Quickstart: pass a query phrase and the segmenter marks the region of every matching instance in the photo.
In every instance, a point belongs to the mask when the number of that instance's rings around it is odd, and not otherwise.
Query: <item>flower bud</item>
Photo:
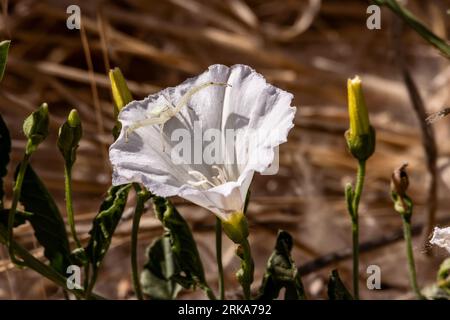
[[[225,233],[233,242],[238,244],[242,243],[249,235],[247,219],[242,211],[238,211],[229,215],[224,219],[222,219],[222,226]]]
[[[38,110],[35,111],[24,121],[23,128],[24,133],[28,140],[26,147],[26,154],[29,155],[35,151],[40,143],[48,136],[49,117],[48,110],[48,105],[45,103],[43,103]]]
[[[371,126],[369,120],[368,112],[363,94],[361,80],[357,75],[354,79],[349,79],[347,84],[348,88],[348,108],[350,123],[350,128],[346,131],[345,135],[349,149],[354,157],[361,161],[367,160],[373,153],[375,149],[375,131]]]
[[[412,214],[412,209],[413,205],[411,199],[407,196],[406,192],[409,185],[409,180],[408,176],[406,172],[407,162],[394,171],[391,178],[391,196],[394,203],[394,207],[396,211],[404,216],[409,219]]]
[[[76,159],[76,151],[78,147],[79,142],[82,136],[82,126],[77,112],[74,108],[70,113],[66,122],[60,127],[58,137],[57,144],[59,149],[65,160],[68,167],[71,167],[74,163]]]
[[[123,107],[133,100],[133,99],[122,73],[119,68],[115,68],[109,71],[109,75],[115,107],[114,112],[115,118]]]

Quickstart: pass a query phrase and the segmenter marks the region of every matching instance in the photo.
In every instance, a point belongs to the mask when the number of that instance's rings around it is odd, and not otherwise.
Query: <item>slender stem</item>
[[[50,267],[43,263],[37,259],[24,248],[12,240],[9,244],[23,261],[24,265],[32,269],[61,287],[79,297],[83,297],[84,295],[83,291],[75,289],[72,290],[67,288],[67,279],[63,276]],[[6,244],[8,240],[8,233],[6,229],[0,224],[0,242]],[[97,294],[88,294],[89,298],[94,299],[105,299]]]
[[[74,216],[72,196],[71,165],[70,167],[67,163],[64,168],[65,184],[65,189],[66,207],[68,222],[72,235],[73,238],[78,248],[82,248],[82,246],[80,240],[78,239],[75,225]]]
[[[358,213],[359,204],[363,188],[365,175],[365,168],[366,162],[363,160],[358,162],[358,167],[356,184],[353,198],[352,207],[352,238],[353,260],[353,280],[354,298],[359,300],[359,211]]]
[[[17,206],[20,198],[24,178],[31,154],[26,153],[24,156],[19,168],[18,174],[16,180],[13,190],[13,198],[8,218],[8,230],[7,244],[10,256],[12,262],[18,265],[23,265],[23,262],[16,259],[12,245],[13,239],[14,226],[15,216],[17,210]]]
[[[353,279],[354,297],[355,299],[359,299],[359,229],[358,216],[355,216],[352,220],[352,241],[353,263]]]
[[[137,201],[135,210],[133,218],[131,238],[131,262],[132,280],[134,289],[138,300],[144,300],[142,290],[139,279],[138,268],[137,250],[138,238],[139,226],[142,215],[144,211],[144,207],[145,203],[148,198],[145,193],[145,191],[139,191],[137,195]]]
[[[251,299],[251,283],[253,282],[254,264],[251,254],[251,249],[247,238],[240,244],[241,254],[240,256],[241,260],[241,268],[239,272],[238,278],[241,285],[243,289],[244,295],[244,299],[249,300]]]
[[[87,265],[86,264],[84,271],[85,269],[85,273],[84,284],[83,286],[86,291],[89,285],[90,275],[90,265],[88,262]]]
[[[422,294],[417,283],[416,271],[412,246],[411,227],[411,222],[409,217],[402,215],[403,225],[404,236],[406,248],[408,262],[409,274],[411,286],[416,295],[418,299],[424,299]]]
[[[96,282],[98,274],[98,268],[95,268],[94,266],[92,276],[88,283],[89,283],[85,291],[84,298],[86,299],[90,299],[90,297]]]
[[[206,284],[205,285],[202,289],[210,300],[217,300],[216,295],[215,297],[214,293],[210,287]]]
[[[363,188],[365,176],[365,172],[366,162],[364,161],[359,161],[358,165],[357,178],[353,202],[354,215],[358,215],[358,209],[361,196]]]
[[[218,270],[218,274],[219,278],[218,277],[219,285],[219,297],[220,301],[225,299],[224,277],[223,269],[222,256],[222,223],[220,219],[216,218],[215,234],[216,236],[216,258]]]
[[[72,166],[66,162],[64,167],[65,187],[65,191],[66,209],[68,222],[71,233],[76,245],[78,249],[85,251],[77,235],[75,223],[73,206],[72,193],[72,174],[71,176]],[[88,261],[84,266],[85,279],[89,279],[89,269],[90,267]],[[85,281],[85,290],[87,287],[87,281]],[[79,299],[78,297],[75,298]]]

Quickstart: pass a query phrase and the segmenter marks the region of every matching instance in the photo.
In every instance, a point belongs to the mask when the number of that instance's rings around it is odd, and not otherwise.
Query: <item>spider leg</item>
[[[180,100],[177,104],[176,106],[175,113],[178,113],[185,104],[186,106],[188,102],[193,95],[201,90],[210,86],[221,86],[230,87],[232,86],[227,83],[217,82],[208,82],[194,87],[189,90],[182,96]]]
[[[172,108],[176,108],[176,107],[172,101],[167,97],[165,93],[162,94],[162,95],[168,103]]]
[[[163,129],[164,131],[164,125],[165,123],[164,122],[160,124],[160,137],[162,145],[162,150],[164,154],[165,150],[165,142],[163,138],[163,133],[164,135]]]
[[[149,118],[135,122],[135,123],[127,128],[125,132],[125,141],[128,142],[128,139],[129,135],[139,128],[150,125],[161,124],[164,120],[159,117],[154,117],[156,118]]]

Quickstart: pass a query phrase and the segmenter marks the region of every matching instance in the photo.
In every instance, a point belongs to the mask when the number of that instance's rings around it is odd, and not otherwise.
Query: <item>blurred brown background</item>
[[[0,39],[13,39],[6,73],[0,88],[0,111],[11,131],[13,142],[12,160],[6,185],[10,200],[11,172],[22,156],[25,141],[21,129],[24,118],[43,102],[48,102],[51,114],[51,135],[33,156],[32,163],[64,211],[62,159],[55,145],[57,130],[71,108],[77,108],[83,121],[84,133],[74,171],[74,195],[77,229],[82,239],[87,240],[91,222],[110,183],[110,170],[106,150],[112,139],[113,116],[107,71],[111,66],[121,68],[135,97],[140,99],[167,86],[172,86],[216,63],[250,65],[274,84],[293,93],[298,112],[288,143],[280,147],[281,169],[277,176],[258,176],[254,179],[249,214],[251,233],[250,240],[256,265],[255,290],[259,285],[266,262],[273,248],[277,230],[281,228],[290,232],[296,240],[293,255],[298,266],[302,267],[303,279],[310,298],[325,298],[327,278],[332,268],[338,268],[347,285],[351,288],[350,221],[343,198],[343,189],[346,182],[353,181],[357,163],[347,153],[343,134],[348,125],[346,102],[346,79],[357,74],[363,79],[372,124],[377,129],[377,151],[368,163],[366,184],[360,208],[361,240],[364,246],[361,256],[361,296],[365,299],[393,299],[412,298],[409,287],[404,245],[401,239],[401,219],[393,210],[389,195],[389,182],[392,171],[406,160],[409,164],[410,193],[416,205],[412,223],[423,226],[427,219],[427,189],[430,180],[418,117],[414,111],[401,74],[400,62],[404,62],[415,81],[424,100],[427,112],[435,112],[449,105],[450,66],[447,60],[407,27],[400,33],[401,23],[389,10],[383,8],[381,30],[368,30],[366,26],[368,1],[358,0],[224,0],[121,0],[117,1],[33,0],[1,1]],[[119,226],[97,282],[96,291],[110,298],[133,299],[129,258],[132,205]],[[0,299],[59,299],[63,295],[56,286],[28,270],[20,270],[10,265],[5,248],[0,248]],[[216,289],[213,214],[176,198],[180,212],[189,220],[199,246],[210,284]],[[450,222],[448,197],[450,184],[450,118],[444,118],[433,125],[438,148],[438,222],[444,226]],[[410,0],[407,7],[437,34],[447,40],[450,29],[449,16],[450,0]],[[433,282],[439,264],[447,254],[442,250],[435,250],[432,257],[425,255],[421,233],[416,233],[414,248],[420,286],[426,286]],[[144,264],[144,249],[162,230],[150,209],[143,217],[139,240],[139,254]],[[236,298],[239,289],[233,275],[238,265],[230,242],[224,241],[224,260],[228,298]],[[72,4],[80,5],[85,33],[66,28],[66,8]],[[366,267],[372,264],[380,265],[382,274],[382,290],[366,290]],[[42,249],[33,240],[32,227],[22,226],[15,236],[38,257],[42,257]],[[182,298],[205,298],[201,292],[185,292]]]

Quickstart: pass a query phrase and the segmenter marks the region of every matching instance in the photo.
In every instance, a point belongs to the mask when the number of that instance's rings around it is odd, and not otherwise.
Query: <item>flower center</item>
[[[192,180],[187,181],[189,184],[195,187],[201,187],[207,189],[209,188],[207,187],[214,187],[227,183],[228,177],[225,170],[213,164],[212,168],[216,170],[218,174],[214,176],[213,176],[210,181],[205,175],[198,171],[194,170],[188,171],[189,175],[190,175],[198,181],[190,181]]]

